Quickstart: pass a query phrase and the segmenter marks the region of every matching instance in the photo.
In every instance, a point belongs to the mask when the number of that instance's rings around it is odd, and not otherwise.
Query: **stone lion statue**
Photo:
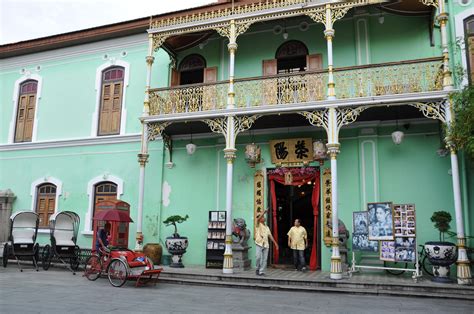
[[[248,229],[247,228],[245,220],[242,218],[234,218],[233,221],[232,236],[233,234],[233,244],[245,247],[247,246],[247,242],[250,237],[250,230]]]

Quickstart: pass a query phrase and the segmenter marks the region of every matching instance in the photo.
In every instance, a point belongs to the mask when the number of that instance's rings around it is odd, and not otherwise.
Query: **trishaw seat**
[[[74,234],[72,230],[55,230],[54,235],[54,237],[56,241],[56,245],[61,246],[75,246],[75,244],[72,239],[73,239]]]
[[[34,243],[33,238],[35,234],[35,230],[31,229],[14,229],[13,231],[12,229],[12,234],[13,240],[15,244],[32,244]]]

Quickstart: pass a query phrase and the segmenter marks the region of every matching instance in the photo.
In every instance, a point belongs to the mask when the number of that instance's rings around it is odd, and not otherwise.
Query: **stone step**
[[[233,286],[255,287],[282,289],[308,289],[311,291],[326,291],[358,293],[366,293],[379,294],[383,293],[393,295],[409,295],[432,296],[439,295],[444,297],[466,299],[474,299],[474,287],[467,287],[455,285],[439,285],[429,282],[423,284],[417,283],[407,284],[403,284],[376,282],[363,282],[352,280],[333,281],[329,279],[325,280],[318,280],[290,279],[266,277],[263,278],[244,275],[235,276],[231,275],[196,274],[184,273],[176,273],[165,271],[161,274],[160,278],[172,282],[195,283],[197,284]]]
[[[325,286],[317,286],[285,285],[281,284],[281,285],[258,283],[252,283],[224,281],[215,281],[191,279],[167,277],[163,272],[159,280],[161,282],[175,284],[193,285],[204,286],[224,287],[233,288],[231,287],[252,289],[273,290],[290,291],[313,292],[342,293],[346,293],[358,295],[381,295],[392,296],[415,297],[424,297],[449,299],[472,300],[474,296],[473,294],[466,295],[462,294],[432,292],[416,291],[392,290],[379,289],[375,287],[371,288],[355,287],[350,288]]]

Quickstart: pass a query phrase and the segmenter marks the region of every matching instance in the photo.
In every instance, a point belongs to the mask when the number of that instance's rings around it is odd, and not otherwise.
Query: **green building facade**
[[[465,235],[472,235],[474,228],[474,166],[460,151],[455,157],[459,164],[460,211],[456,212],[453,188],[453,166],[441,132],[448,118],[444,112],[450,90],[447,72],[452,72],[453,89],[470,83],[469,35],[473,26],[474,4],[468,0],[432,2],[437,6],[403,2],[398,4],[361,0],[352,2],[334,2],[327,8],[325,1],[276,1],[252,6],[246,1],[236,1],[234,14],[226,1],[195,9],[153,17],[153,25],[143,19],[29,41],[0,46],[0,191],[9,189],[16,195],[12,211],[27,210],[39,211],[46,217],[55,211],[74,210],[81,218],[79,242],[80,247],[92,247],[92,217],[96,200],[116,197],[131,204],[130,247],[135,243],[137,233],[143,235],[144,243],[163,243],[173,231],[161,222],[170,215],[189,215],[189,219],[179,226],[179,233],[190,238],[183,264],[206,265],[209,211],[227,211],[234,218],[244,218],[253,236],[255,208],[255,173],[264,175],[264,202],[270,227],[292,225],[290,218],[302,218],[304,224],[313,226],[312,214],[302,214],[298,206],[313,211],[308,205],[307,189],[281,185],[277,191],[279,209],[275,221],[267,172],[279,168],[313,167],[322,174],[332,169],[330,157],[323,161],[279,165],[272,162],[273,140],[310,138],[328,143],[329,153],[337,163],[337,216],[352,234],[352,212],[366,210],[368,203],[388,201],[398,204],[416,204],[417,244],[439,239],[430,218],[434,211],[445,210],[453,216],[452,230],[457,232],[456,218],[461,219]],[[318,266],[323,271],[338,272],[332,239],[324,241],[324,183],[321,178],[318,221],[316,246]],[[261,161],[252,168],[246,160],[246,146],[253,143],[261,148]],[[49,232],[44,221],[38,240],[41,245],[49,242]],[[391,137],[395,130],[404,132],[403,141],[397,146]],[[39,188],[45,185],[55,186],[55,193],[41,194]],[[185,146],[191,142],[196,145],[196,151],[190,155]],[[255,261],[254,245],[250,238],[250,260]],[[280,246],[287,242],[283,232],[279,238]],[[443,22],[446,28],[446,46],[442,34]],[[279,257],[282,263],[286,261],[283,248]],[[110,69],[119,69],[108,77],[104,75]],[[24,83],[34,82],[30,91]],[[113,87],[113,93],[105,95],[107,89]],[[229,164],[233,171],[228,182]],[[47,208],[41,207],[42,196]],[[339,129],[339,138],[333,133]]]

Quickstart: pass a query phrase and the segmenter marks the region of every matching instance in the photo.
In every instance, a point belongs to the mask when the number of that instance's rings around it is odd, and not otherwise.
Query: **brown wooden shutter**
[[[116,134],[120,133],[121,110],[122,104],[123,87],[123,83],[121,80],[120,82],[110,83],[103,84],[102,91],[102,99],[100,112],[99,125],[99,135],[105,135]]]
[[[204,69],[204,78],[203,82],[206,83],[213,83],[217,82],[217,67],[210,67]]]
[[[49,224],[49,218],[54,214],[55,202],[55,195],[46,195],[44,196],[39,196],[37,202],[37,207],[36,212],[38,213],[40,222],[39,225],[41,227],[47,227]]]
[[[469,64],[468,75],[470,75],[470,81],[473,86],[474,84],[474,36],[472,36],[468,38],[468,50]]]
[[[15,137],[15,142],[31,141],[32,137],[34,121],[35,112],[36,96],[31,94],[30,94],[20,96],[18,107],[16,126]]]
[[[267,80],[263,80],[263,105],[270,105],[277,104],[278,89],[277,84],[277,79],[269,79]],[[271,60],[263,60],[262,66],[263,68],[263,76],[269,76],[277,74],[277,59]]]
[[[277,59],[273,59],[271,60],[263,60],[263,76],[277,75]]]
[[[123,89],[123,82],[115,82],[114,87],[113,98],[112,107],[111,128],[110,133],[115,134],[119,134],[120,132],[121,113]]]
[[[16,126],[15,138],[15,142],[19,142],[23,141],[23,137],[25,124],[27,107],[28,97],[28,95],[24,95],[19,98],[18,108]]]
[[[307,67],[307,71],[311,71],[322,70],[323,67],[322,62],[322,55],[320,54],[314,54],[312,55],[307,55],[306,57],[307,61],[306,63]]]
[[[175,86],[179,86],[180,84],[180,72],[177,70],[173,68],[172,70],[171,68],[171,78],[170,85],[171,87]]]

